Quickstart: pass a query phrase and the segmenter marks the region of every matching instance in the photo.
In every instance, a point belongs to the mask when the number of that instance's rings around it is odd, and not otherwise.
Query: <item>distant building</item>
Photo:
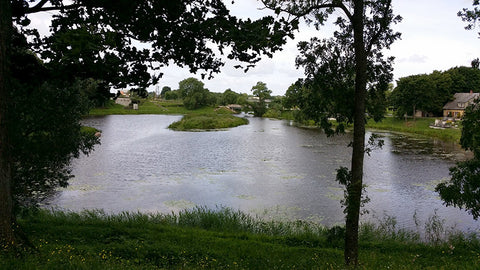
[[[123,105],[124,107],[128,107],[131,103],[131,99],[129,98],[120,97],[116,99],[115,102],[117,104]]]
[[[241,111],[243,107],[242,105],[236,104],[230,104],[225,107],[227,107],[232,110],[237,112],[241,112]]]
[[[460,118],[463,116],[465,109],[477,99],[480,97],[480,93],[473,93],[471,90],[470,93],[456,93],[454,96],[454,100],[446,104],[443,108],[443,116],[446,117]]]

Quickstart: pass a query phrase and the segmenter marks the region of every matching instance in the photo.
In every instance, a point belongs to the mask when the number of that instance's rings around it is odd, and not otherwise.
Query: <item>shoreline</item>
[[[430,118],[418,118],[414,121],[410,119],[406,121],[403,119],[398,119],[391,117],[386,117],[377,123],[370,119],[366,125],[366,129],[373,130],[380,130],[418,135],[439,139],[446,142],[451,142],[459,144],[461,135],[461,128],[436,129],[430,128],[430,124],[435,122],[436,117]],[[178,115],[195,114],[214,113],[214,107],[206,107],[195,110],[186,110],[181,102],[163,101],[145,101],[140,105],[138,110],[126,109],[121,105],[117,104],[111,104],[105,108],[93,108],[87,116],[122,115],[156,114],[161,115]],[[295,121],[289,117],[273,118],[274,119]],[[315,126],[307,126],[297,125],[302,128],[319,128]]]

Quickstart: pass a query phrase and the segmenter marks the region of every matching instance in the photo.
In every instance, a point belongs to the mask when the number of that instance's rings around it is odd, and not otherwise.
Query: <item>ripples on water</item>
[[[351,151],[347,146],[352,139],[349,134],[328,138],[318,130],[296,128],[285,121],[250,118],[250,124],[225,131],[209,132],[176,132],[166,129],[169,124],[180,119],[180,116],[149,115],[126,115],[89,118],[84,123],[102,130],[102,144],[88,157],[82,157],[74,162],[73,172],[76,176],[69,187],[60,191],[49,202],[50,206],[78,211],[84,209],[103,209],[107,212],[136,211],[168,213],[197,205],[210,207],[227,206],[264,217],[273,217],[279,219],[305,219],[319,221],[326,225],[343,223],[343,212],[339,202],[343,195],[342,187],[335,182],[335,171],[341,166],[349,167]],[[386,214],[397,217],[400,227],[415,229],[413,216],[416,212],[422,223],[438,208],[438,214],[446,220],[448,224],[463,230],[477,228],[477,223],[462,210],[444,207],[434,190],[435,184],[449,176],[449,167],[453,166],[456,160],[465,158],[465,154],[458,146],[428,139],[381,132],[385,144],[382,149],[373,151],[365,160],[365,181],[371,202],[365,206],[371,212],[362,219],[369,220],[381,219]]]

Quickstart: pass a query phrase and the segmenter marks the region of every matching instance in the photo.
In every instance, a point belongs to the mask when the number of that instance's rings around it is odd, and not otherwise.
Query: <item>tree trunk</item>
[[[414,103],[413,110],[413,120],[415,123],[416,119],[416,106]]]
[[[12,24],[11,7],[10,0],[0,0],[0,248],[5,248],[15,244],[15,240],[13,226],[14,219],[13,210],[13,204],[11,190],[11,179],[10,146],[8,138],[7,122],[8,118],[7,114],[7,110],[9,94],[9,66],[8,55],[11,38]]]
[[[363,170],[365,143],[365,112],[366,84],[367,58],[364,37],[364,0],[354,0],[354,12],[352,20],[354,35],[355,65],[356,72],[355,83],[354,127],[353,148],[351,167],[352,178],[350,183],[347,188],[348,200],[346,219],[345,248],[344,253],[345,264],[349,265],[358,265],[358,241],[359,221],[363,182]]]

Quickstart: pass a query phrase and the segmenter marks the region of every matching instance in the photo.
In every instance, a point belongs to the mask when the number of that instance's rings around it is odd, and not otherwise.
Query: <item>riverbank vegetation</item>
[[[131,107],[125,107],[119,104],[115,104],[114,102],[109,102],[103,107],[94,108],[90,110],[89,115],[92,116],[112,115],[139,114],[154,114],[177,115],[181,115],[193,113],[209,113],[214,111],[214,107],[204,107],[197,109],[193,110],[189,110],[185,108],[181,100],[158,100],[140,99],[139,102],[138,110],[135,110]]]
[[[440,139],[444,141],[459,143],[461,135],[461,124],[456,128],[436,129],[430,128],[430,125],[435,122],[435,118],[421,118],[405,120],[392,117],[387,117],[378,122],[373,121],[373,119],[370,119],[367,124],[367,128],[373,129],[377,129],[393,131],[398,132],[415,134],[427,136]]]
[[[7,269],[345,269],[343,258],[343,237],[344,229],[340,227],[326,228],[317,224],[300,221],[284,222],[260,220],[244,213],[225,208],[214,211],[199,207],[174,214],[154,214],[124,213],[117,215],[107,215],[99,211],[77,213],[51,212],[43,210],[28,212],[17,220],[24,234],[28,235],[33,247],[23,246],[14,250],[0,247],[0,269]],[[426,231],[424,240],[416,233],[395,229],[395,218],[387,217],[379,225],[365,224],[360,227],[360,244],[359,269],[478,269],[480,265],[480,242],[476,235],[466,235],[459,233],[445,234],[437,220],[430,223],[436,230]]]
[[[195,131],[214,130],[230,128],[235,127],[242,125],[248,124],[248,120],[245,118],[236,117],[231,114],[217,113],[206,113],[200,114],[196,113],[186,115],[179,121],[172,123],[168,128],[178,131]]]
[[[160,114],[173,115],[214,114],[215,107],[208,106],[193,110],[189,110],[184,107],[182,100],[153,100],[145,99],[141,101],[137,110],[117,104],[109,103],[104,107],[91,109],[89,115],[93,116],[133,114]],[[437,129],[430,128],[430,124],[434,123],[436,118],[420,118],[404,120],[392,117],[387,117],[376,123],[373,119],[368,121],[367,128],[385,130],[422,135],[440,139],[446,141],[458,143],[461,135],[461,121],[457,128]],[[264,117],[299,121],[299,126],[315,127],[315,121],[311,120],[300,120],[295,117],[297,111],[291,110],[283,110],[276,108],[270,108],[264,115]]]

